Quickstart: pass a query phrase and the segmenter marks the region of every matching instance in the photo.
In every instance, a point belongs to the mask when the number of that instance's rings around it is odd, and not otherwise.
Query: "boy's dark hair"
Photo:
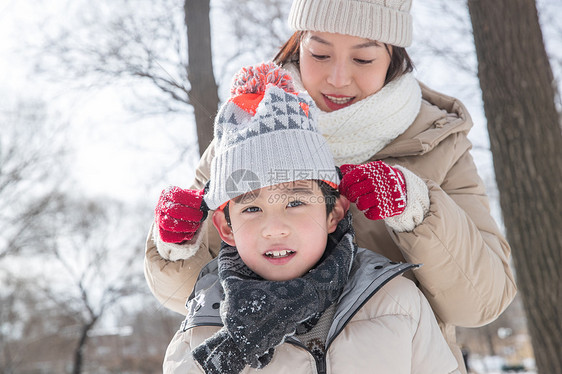
[[[319,180],[318,183],[322,192],[325,202],[326,206],[326,210],[327,216],[333,210],[336,202],[340,195],[339,191],[327,183]]]
[[[384,83],[385,85],[397,78],[405,74],[413,71],[414,65],[405,48],[403,47],[392,46],[392,53],[390,53],[390,49],[388,44],[383,43],[387,51],[391,56],[391,60]],[[306,32],[307,31],[296,31],[280,49],[274,59],[274,62],[281,67],[289,63],[294,63],[299,67],[300,44]]]
[[[327,183],[318,179],[317,182],[321,190],[324,200],[326,207],[326,214],[328,215],[334,208],[336,202],[340,195],[339,191]],[[231,226],[229,211],[229,201],[226,205],[223,210],[225,215],[226,223],[227,221],[228,226]]]

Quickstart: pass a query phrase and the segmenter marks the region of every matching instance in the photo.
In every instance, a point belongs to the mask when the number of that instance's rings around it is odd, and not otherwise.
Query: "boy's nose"
[[[330,68],[327,78],[327,82],[331,85],[338,88],[346,86],[350,84],[351,78],[351,73],[349,68],[346,63],[340,62],[335,62]]]
[[[267,238],[283,237],[288,235],[290,231],[288,226],[283,218],[275,215],[273,215],[264,218],[263,223],[262,235]]]

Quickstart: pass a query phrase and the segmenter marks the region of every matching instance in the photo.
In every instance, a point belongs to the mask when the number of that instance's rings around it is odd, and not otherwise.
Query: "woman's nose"
[[[332,64],[328,73],[327,82],[331,85],[338,88],[343,87],[349,85],[351,80],[351,75],[350,68],[347,63],[340,62],[336,62]]]

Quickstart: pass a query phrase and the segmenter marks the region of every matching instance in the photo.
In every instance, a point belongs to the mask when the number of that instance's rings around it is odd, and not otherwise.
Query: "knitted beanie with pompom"
[[[313,101],[308,95],[296,92],[289,74],[272,62],[242,68],[234,77],[229,100],[220,107],[214,124],[215,156],[211,163],[210,181],[205,197],[205,201],[209,208],[214,210],[226,204],[229,200],[252,191],[281,183],[303,180],[323,180],[336,187],[339,182],[339,178],[332,155],[323,136],[318,132],[316,121],[318,110]]]

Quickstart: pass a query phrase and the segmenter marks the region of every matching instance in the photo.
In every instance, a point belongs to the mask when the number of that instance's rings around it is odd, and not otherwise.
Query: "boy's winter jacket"
[[[411,277],[426,297],[437,317],[439,324],[459,363],[463,362],[460,350],[456,345],[455,326],[477,327],[494,320],[510,303],[517,291],[509,264],[510,248],[490,214],[489,205],[484,186],[469,152],[471,144],[466,136],[473,123],[463,104],[455,99],[433,91],[420,83],[422,90],[422,104],[418,116],[409,128],[369,160],[382,160],[391,165],[401,165],[424,180],[429,188],[430,205],[429,212],[420,225],[410,232],[395,233],[381,221],[370,221],[352,205],[357,244],[385,256],[393,261],[424,264]],[[217,255],[221,241],[212,225],[208,223],[201,233],[199,250],[187,260],[183,260],[184,245],[173,245],[157,248],[151,231],[148,236],[145,260],[145,274],[151,290],[163,305],[185,315],[184,303],[191,292],[201,268]],[[214,153],[212,143],[203,156],[196,172],[196,181],[192,188],[202,189],[208,179],[210,163]]]
[[[324,359],[315,360],[314,356],[293,336],[276,348],[272,361],[259,371],[248,367],[242,373],[334,373],[367,373],[371,372],[399,374],[404,373],[459,373],[456,360],[440,332],[436,320],[426,299],[411,281],[400,275],[413,266],[408,264],[391,262],[384,257],[367,250],[359,249],[348,280],[338,303],[327,341],[327,350]],[[168,347],[164,361],[164,373],[204,373],[192,357],[191,350],[221,328],[222,324],[218,307],[222,298],[222,288],[217,277],[217,263],[216,258],[204,268],[188,303],[189,312],[186,319]]]

